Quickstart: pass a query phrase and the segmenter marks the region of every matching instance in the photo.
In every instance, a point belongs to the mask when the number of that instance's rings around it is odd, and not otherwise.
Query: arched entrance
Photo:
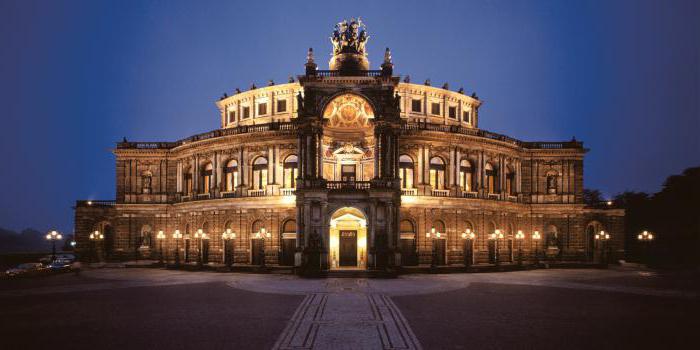
[[[330,244],[329,265],[331,269],[366,268],[367,263],[367,221],[363,212],[358,209],[350,207],[339,208],[331,217],[330,224]]]

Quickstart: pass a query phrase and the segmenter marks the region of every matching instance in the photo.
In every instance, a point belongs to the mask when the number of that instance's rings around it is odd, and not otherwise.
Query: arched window
[[[261,220],[257,220],[255,221],[254,221],[251,227],[251,237],[255,237],[256,233],[260,233],[262,228],[264,228],[264,222]]]
[[[430,161],[430,184],[433,189],[442,190],[445,188],[445,164],[443,160],[439,157],[433,157]]]
[[[507,165],[506,170],[506,193],[511,196],[515,196],[515,173],[511,167]]]
[[[498,173],[496,168],[490,163],[486,163],[485,167],[486,185],[487,193],[492,194],[499,192],[498,185]]]
[[[238,164],[237,160],[233,159],[227,162],[224,169],[225,179],[225,191],[230,192],[235,190],[239,183],[238,168]]]
[[[209,232],[209,226],[208,222],[204,222],[202,225],[202,232],[206,234],[211,234],[211,232]]]
[[[152,173],[149,171],[147,171],[142,174],[142,193],[147,194],[152,192]]]
[[[413,223],[409,220],[402,220],[400,223],[400,233],[403,234],[415,234],[415,229]]]
[[[298,175],[298,157],[295,155],[290,155],[284,160],[283,169],[283,188],[296,188],[296,179]]]
[[[264,189],[267,184],[268,168],[268,160],[264,157],[257,157],[253,163],[253,189],[257,190]]]
[[[401,155],[399,159],[399,165],[401,184],[401,188],[408,189],[413,188],[414,170],[413,160],[407,155]]]
[[[296,234],[296,221],[292,219],[290,219],[285,222],[283,226],[283,233],[292,234]]]
[[[185,171],[184,176],[184,185],[183,190],[184,194],[188,196],[192,194],[193,190],[193,172],[191,167]]]
[[[466,159],[462,159],[460,163],[459,173],[460,175],[459,184],[462,191],[467,192],[474,192],[473,180],[474,176],[473,175],[473,168],[470,161]]]
[[[435,228],[435,231],[441,233],[442,238],[443,237],[446,237],[446,227],[443,221],[439,220],[435,220],[433,223],[433,228]]]
[[[201,179],[202,177],[202,185],[201,192],[205,194],[209,194],[211,189],[212,181],[213,167],[211,163],[207,163],[204,167],[203,165]]]
[[[557,174],[555,173],[550,173],[546,176],[546,180],[547,192],[549,194],[556,194],[558,185],[557,182]]]

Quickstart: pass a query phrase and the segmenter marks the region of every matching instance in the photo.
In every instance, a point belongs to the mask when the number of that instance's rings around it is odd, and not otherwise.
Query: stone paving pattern
[[[697,273],[662,273],[640,270],[539,270],[519,272],[404,276],[396,279],[301,279],[294,276],[172,271],[152,269],[101,269],[85,271],[80,275],[67,274],[23,280],[0,280],[0,349],[40,349],[63,347],[73,349],[400,349],[501,349],[516,348],[559,349],[642,349],[685,348],[698,342],[698,294],[700,283]]]

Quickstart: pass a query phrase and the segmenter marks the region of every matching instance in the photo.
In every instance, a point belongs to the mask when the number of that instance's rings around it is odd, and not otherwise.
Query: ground
[[[0,338],[3,349],[32,349],[62,347],[73,349],[193,349],[197,348],[268,349],[362,349],[460,349],[477,348],[600,349],[685,347],[698,342],[698,273],[671,273],[619,268],[606,270],[560,269],[474,274],[411,275],[393,279],[300,279],[294,276],[172,271],[155,269],[132,268],[128,269],[98,269],[83,271],[80,275],[66,274],[28,279],[0,281]]]

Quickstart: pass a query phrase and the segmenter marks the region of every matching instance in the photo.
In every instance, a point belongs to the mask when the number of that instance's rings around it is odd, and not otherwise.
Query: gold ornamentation
[[[339,128],[360,128],[368,126],[368,119],[374,118],[374,113],[368,101],[354,94],[344,94],[333,99],[326,107],[323,114],[324,118],[329,120],[329,126]]]

